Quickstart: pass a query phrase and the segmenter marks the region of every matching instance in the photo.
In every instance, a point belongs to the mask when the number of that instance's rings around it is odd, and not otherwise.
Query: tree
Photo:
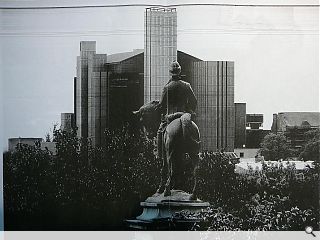
[[[51,142],[51,137],[49,133],[46,133],[45,138],[45,142]]]
[[[261,144],[260,152],[262,156],[264,156],[266,160],[271,160],[276,161],[280,159],[285,159],[291,156],[292,149],[291,151],[290,146],[286,139],[285,135],[281,133],[276,134],[272,133],[271,133],[267,135],[266,135],[263,140]]]
[[[5,229],[10,230],[64,230],[121,229],[123,220],[139,214],[139,203],[156,191],[158,184],[161,162],[156,159],[153,154],[153,141],[144,138],[140,131],[134,132],[131,126],[126,125],[123,128],[105,131],[106,143],[100,147],[92,146],[90,142],[84,139],[78,139],[75,131],[64,131],[54,126],[52,137],[56,145],[56,155],[52,155],[48,150],[41,150],[40,146],[30,146],[21,144],[16,151],[4,153],[4,171]]]
[[[317,130],[312,130],[305,133],[306,144],[305,144],[304,148],[299,157],[300,158],[306,161],[308,160],[313,161],[315,161],[318,165],[320,161],[320,129],[315,129]]]

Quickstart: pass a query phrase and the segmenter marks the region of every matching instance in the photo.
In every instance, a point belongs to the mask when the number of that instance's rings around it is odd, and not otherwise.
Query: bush
[[[176,215],[176,218],[181,219],[200,219],[190,230],[195,230],[226,231],[279,231],[303,231],[306,226],[311,226],[318,227],[316,213],[310,209],[302,210],[297,207],[288,208],[286,204],[287,199],[283,198],[265,195],[259,200],[259,204],[252,203],[247,203],[241,211],[227,212],[221,207],[216,208],[210,207],[203,211],[198,213],[182,212]]]
[[[234,164],[222,153],[203,153],[200,163],[199,178],[201,182],[199,189],[199,195],[202,200],[210,201],[212,207],[198,214],[191,214],[184,211],[176,216],[184,219],[193,218],[202,220],[192,228],[194,230],[214,230],[216,231],[227,230],[304,230],[304,226],[311,226],[318,229],[319,218],[318,214],[319,208],[318,196],[319,173],[316,169],[310,168],[303,172],[304,178],[300,179],[296,177],[297,172],[294,165],[284,162],[281,164],[268,166],[264,163],[262,172],[252,172],[247,175],[239,175],[234,172]]]
[[[41,230],[56,229],[60,230],[121,229],[123,221],[126,217],[131,217],[137,214],[139,202],[156,191],[160,164],[153,156],[153,143],[145,138],[138,132],[131,132],[129,125],[120,129],[106,132],[106,144],[101,147],[93,147],[90,142],[78,139],[75,132],[66,132],[59,130],[54,130],[54,140],[57,144],[57,155],[53,156],[47,151],[42,151],[39,147],[21,146],[14,152],[4,153],[4,188],[5,210],[5,229],[10,230]]]
[[[137,216],[139,209],[139,202],[154,193],[158,185],[161,163],[155,159],[153,142],[147,139],[139,132],[134,131],[128,126],[115,130],[107,130],[105,134],[105,144],[100,147],[92,147],[91,143],[77,138],[75,132],[54,131],[54,139],[57,143],[57,155],[53,156],[47,151],[43,151],[37,146],[32,147],[24,145],[19,146],[15,152],[4,153],[4,194],[5,230],[121,230],[123,220]],[[199,172],[198,197],[204,201],[209,201],[212,207],[195,216],[203,220],[198,224],[194,226],[193,230],[299,230],[306,225],[311,225],[316,229],[318,225],[319,195],[318,189],[319,179],[319,171],[311,168],[303,172],[303,178],[297,178],[294,164],[284,167],[287,162],[272,166],[263,165],[263,171],[244,175],[237,175],[234,171],[234,165],[226,155],[222,153],[203,152],[199,164]],[[184,218],[193,217],[186,213],[181,213],[179,217]],[[192,186],[191,179],[185,185]]]

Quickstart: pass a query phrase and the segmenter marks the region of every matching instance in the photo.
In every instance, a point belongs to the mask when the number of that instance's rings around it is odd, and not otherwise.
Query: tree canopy
[[[261,144],[260,152],[262,156],[264,156],[265,160],[277,161],[278,160],[282,159],[286,159],[291,156],[291,152],[290,146],[284,134],[280,133],[277,134],[271,133],[267,135],[266,135],[263,140]]]
[[[317,130],[312,130],[305,133],[305,139],[307,139],[306,143],[299,157],[304,160],[307,161],[307,160],[314,161],[318,164],[319,164],[320,160],[320,129],[315,129]]]

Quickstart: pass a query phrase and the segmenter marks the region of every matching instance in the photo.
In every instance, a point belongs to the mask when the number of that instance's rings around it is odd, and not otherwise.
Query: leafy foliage
[[[5,225],[6,229],[44,229],[108,229],[108,225],[113,229],[121,228],[123,219],[130,217],[137,211],[140,202],[156,190],[156,186],[160,163],[153,157],[153,143],[145,138],[138,132],[132,132],[129,126],[116,130],[107,130],[105,135],[106,139],[106,144],[98,148],[92,147],[90,142],[78,139],[75,132],[67,132],[55,129],[53,139],[56,143],[57,155],[53,156],[49,151],[42,151],[39,147],[21,146],[14,152],[8,152],[4,154],[4,171]]]
[[[312,226],[316,229],[319,225],[319,218],[318,214],[319,208],[319,194],[318,190],[319,182],[319,172],[315,169],[310,168],[304,171],[304,179],[297,178],[297,173],[294,165],[285,163],[277,165],[263,165],[263,171],[256,173],[252,171],[249,175],[238,175],[234,173],[231,162],[221,154],[204,154],[201,164],[203,168],[201,172],[202,184],[200,193],[202,199],[210,201],[211,207],[202,212],[198,213],[182,212],[177,214],[177,218],[188,219],[198,219],[198,223],[193,226],[192,230],[212,230],[216,231],[243,230],[304,230],[304,226]]]
[[[291,151],[290,146],[288,143],[284,134],[280,133],[277,134],[271,133],[267,135],[266,135],[263,140],[261,144],[260,152],[262,156],[264,156],[265,160],[269,160],[276,161],[282,159],[286,159],[292,155],[292,149]]]
[[[289,231],[304,230],[304,226],[317,226],[317,217],[315,212],[310,209],[302,210],[297,207],[288,208],[286,204],[287,199],[282,199],[278,196],[276,197],[272,196],[265,196],[261,199],[259,204],[247,203],[241,211],[231,213],[226,211],[220,207],[216,208],[210,207],[201,212],[195,213],[185,212],[181,212],[175,216],[180,219],[198,219],[198,222],[193,226],[191,230],[231,231],[238,231],[242,230],[249,231]]]
[[[302,159],[306,160],[310,160],[315,161],[316,164],[319,168],[320,160],[320,129],[315,129],[317,130],[312,130],[305,133],[305,138],[308,139],[304,147],[304,148],[299,157]]]
[[[198,194],[201,199],[206,199],[213,202],[220,204],[227,201],[230,203],[233,201],[237,201],[237,196],[231,194],[230,188],[233,188],[236,177],[234,173],[234,165],[225,154],[221,153],[205,152],[201,154],[198,175],[199,180],[198,181]]]
[[[57,229],[61,230],[94,229],[121,229],[122,219],[135,217],[139,212],[139,202],[154,193],[157,187],[161,164],[154,156],[154,143],[147,139],[138,131],[134,131],[128,126],[114,130],[106,130],[104,144],[100,147],[93,147],[90,142],[77,138],[76,133],[54,130],[53,140],[57,145],[57,155],[53,156],[50,152],[41,150],[39,146],[19,145],[15,152],[4,152],[4,184],[5,228],[9,230],[40,230]],[[310,168],[303,172],[303,178],[297,178],[297,172],[294,165],[285,166],[286,162],[274,166],[264,165],[261,172],[252,172],[248,175],[237,175],[234,171],[234,163],[223,153],[203,152],[200,158],[198,176],[199,180],[198,189],[198,195],[200,199],[210,202],[212,207],[194,216],[187,213],[179,213],[180,218],[199,218],[199,223],[194,226],[193,230],[299,230],[306,225],[318,227],[319,194],[318,190],[319,174],[317,168]],[[192,186],[191,180],[185,183]]]

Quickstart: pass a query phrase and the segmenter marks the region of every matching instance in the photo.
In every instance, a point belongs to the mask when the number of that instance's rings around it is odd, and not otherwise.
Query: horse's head
[[[159,106],[159,101],[153,101],[148,103],[147,103],[141,107],[138,111],[133,111],[133,114],[138,117],[143,127],[144,132],[148,138],[152,138],[156,136],[157,132],[157,130],[160,124],[160,120],[161,116]]]

